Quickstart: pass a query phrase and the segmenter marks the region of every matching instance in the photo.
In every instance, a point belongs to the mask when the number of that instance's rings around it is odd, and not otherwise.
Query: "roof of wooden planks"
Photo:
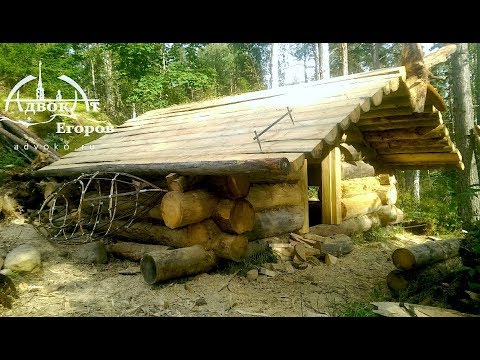
[[[37,171],[38,175],[75,175],[83,172],[106,171],[128,172],[134,174],[160,174],[174,172],[185,174],[209,174],[272,171],[286,173],[296,170],[303,163],[303,159],[320,160],[331,145],[337,144],[344,133],[358,128],[363,136],[362,142],[373,149],[379,163],[388,168],[406,169],[410,168],[463,167],[460,154],[451,140],[442,120],[440,111],[445,110],[445,104],[434,88],[429,85],[424,113],[413,113],[405,80],[405,67],[397,67],[339,77],[313,82],[181,105],[150,111],[117,127],[114,132],[89,143],[95,148],[78,149],[52,164]],[[260,146],[254,137],[282,117],[282,119],[260,136]]]

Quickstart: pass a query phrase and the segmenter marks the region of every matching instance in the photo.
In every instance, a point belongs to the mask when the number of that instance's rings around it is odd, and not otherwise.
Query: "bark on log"
[[[243,259],[247,250],[248,241],[246,237],[242,235],[231,235],[222,232],[210,218],[199,223],[193,224],[177,229],[171,229],[166,226],[153,224],[144,222],[136,222],[128,227],[123,227],[118,230],[114,229],[120,225],[124,225],[120,222],[114,221],[112,225],[113,232],[116,236],[142,243],[166,245],[176,248],[180,248],[189,247],[195,245],[200,245],[208,250],[213,250],[218,257],[226,258],[236,261]]]
[[[366,177],[358,178],[346,180],[342,180],[341,186],[342,188],[342,197],[346,198],[352,196],[368,192],[372,192],[375,191],[381,187],[379,180],[373,176]]]
[[[194,190],[183,193],[175,191],[168,192],[163,198],[161,204],[161,214],[165,225],[172,229],[199,222],[210,217],[217,206],[218,200],[214,195],[207,191],[203,190]]]
[[[281,184],[265,185],[253,185],[250,190],[246,198],[253,206],[256,212],[259,212],[267,209],[276,208],[283,206],[294,206],[302,204],[302,199],[301,188],[299,184],[279,183]]]
[[[140,261],[142,257],[146,254],[150,252],[157,251],[167,251],[172,248],[168,246],[158,245],[154,245],[142,244],[130,242],[119,242],[115,243],[106,245],[107,252],[112,254],[117,257],[124,258],[134,261]]]
[[[124,222],[118,221],[113,221],[111,229],[113,234],[116,236],[142,243],[171,246],[171,247],[178,248],[187,247],[198,244],[208,248],[210,245],[210,239],[207,232],[200,232],[194,228],[196,224],[191,225],[177,229],[171,229],[166,226],[143,222],[135,222],[128,227],[122,226]]]
[[[346,220],[357,216],[366,214],[374,212],[380,209],[382,203],[379,197],[376,192],[369,192],[345,198],[342,198],[341,206],[342,208],[342,219]]]
[[[213,268],[217,262],[217,258],[213,252],[205,250],[202,246],[197,245],[185,248],[172,250],[165,252],[152,252],[145,255],[142,259],[140,265],[142,274],[145,280],[148,284],[152,284],[170,279],[207,272]]]
[[[393,270],[387,276],[387,284],[390,290],[396,295],[400,292],[403,292],[409,295],[412,295],[417,293],[443,281],[449,274],[462,268],[462,262],[460,257],[453,257],[426,267],[414,270],[407,271]]]
[[[396,249],[392,255],[393,264],[400,270],[407,270],[419,268],[454,257],[459,255],[460,239],[447,239],[449,240],[429,241],[422,244],[418,244],[407,248],[402,248]]]
[[[176,173],[171,173],[166,176],[167,188],[171,191],[185,192],[191,190],[199,182],[200,182],[203,177],[199,176],[183,176]]]
[[[215,211],[212,216],[213,219],[223,232],[235,234],[240,234],[252,230],[255,222],[255,212],[254,208],[250,202],[244,199],[231,200],[229,199],[221,199],[219,202]]]
[[[250,187],[250,181],[247,174],[237,174],[236,175],[220,176],[212,176],[207,180],[214,189],[214,191],[222,197],[225,197],[231,199],[236,199],[246,197],[249,191]]]
[[[212,219],[208,219],[201,222],[190,226],[190,236],[201,239],[206,238],[208,239],[205,248],[213,250],[217,256],[235,261],[242,261],[247,252],[248,242],[247,236],[241,235],[233,235],[222,232]]]
[[[259,239],[294,232],[302,228],[304,219],[304,210],[302,206],[287,206],[276,209],[265,210],[261,212],[257,212],[255,215],[255,224],[253,229],[246,234],[249,240]]]
[[[397,190],[395,185],[383,185],[381,186],[375,190],[377,194],[381,200],[383,205],[392,205],[396,204],[398,197],[398,195]]]
[[[366,177],[375,175],[375,171],[374,167],[362,161],[354,161],[355,165],[349,163],[343,162],[341,163],[342,173],[342,180]]]
[[[381,185],[396,185],[397,181],[395,177],[395,175],[385,174],[380,174],[375,177],[379,180],[379,181]]]

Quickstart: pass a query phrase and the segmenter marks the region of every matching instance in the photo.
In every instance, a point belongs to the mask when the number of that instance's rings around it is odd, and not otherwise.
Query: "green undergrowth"
[[[332,308],[332,314],[338,317],[380,317],[372,311],[376,309],[376,307],[370,303],[373,302],[391,301],[391,295],[384,292],[378,288],[374,288],[369,295],[368,299],[360,301],[350,301],[346,303],[335,304]]]
[[[368,242],[385,242],[390,240],[397,234],[401,234],[406,231],[400,226],[396,226],[390,225],[385,227],[381,226],[374,226],[366,232],[361,233],[354,233],[351,237],[353,241],[357,243]]]

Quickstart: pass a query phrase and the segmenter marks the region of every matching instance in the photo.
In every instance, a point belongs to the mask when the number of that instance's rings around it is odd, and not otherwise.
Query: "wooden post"
[[[309,213],[308,190],[308,182],[307,161],[305,158],[303,167],[300,169],[301,175],[299,183],[301,190],[302,199],[302,203],[304,207],[304,220],[303,225],[299,232],[304,234],[309,232]]]
[[[339,224],[342,222],[341,203],[341,155],[339,147],[334,147],[322,161],[322,224]]]

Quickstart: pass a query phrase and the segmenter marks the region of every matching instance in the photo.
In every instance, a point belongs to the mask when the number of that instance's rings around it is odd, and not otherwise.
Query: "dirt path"
[[[117,272],[139,264],[125,260],[111,259],[107,265],[79,265],[66,255],[65,247],[49,244],[28,224],[1,222],[0,227],[0,247],[7,251],[21,244],[27,243],[36,246],[41,252],[43,264],[42,269],[35,273],[14,277],[20,298],[14,301],[12,310],[0,307],[0,316],[297,316],[335,316],[342,312],[347,304],[370,301],[373,296],[388,296],[385,280],[386,274],[394,268],[390,259],[393,249],[404,244],[409,240],[393,240],[386,242],[357,244],[350,254],[341,258],[334,266],[321,265],[297,271],[293,274],[280,273],[272,279],[262,275],[255,281],[249,282],[243,277],[212,273],[152,286],[145,283],[141,274],[122,275]],[[229,286],[224,286],[230,278]]]

